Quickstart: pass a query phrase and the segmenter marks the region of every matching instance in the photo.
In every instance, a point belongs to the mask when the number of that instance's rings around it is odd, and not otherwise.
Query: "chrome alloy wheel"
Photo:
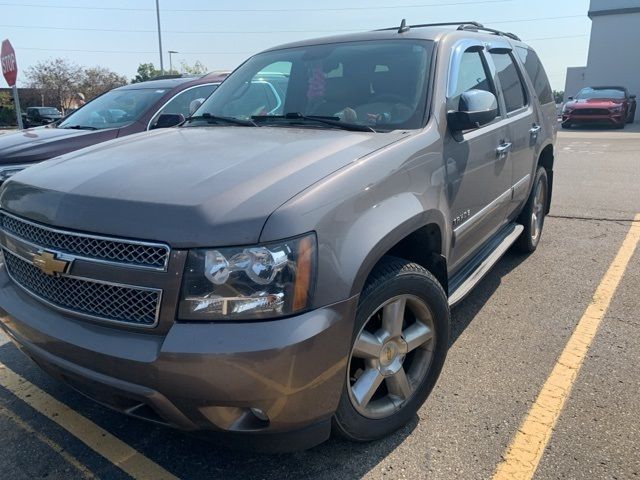
[[[353,407],[362,415],[368,418],[377,419],[388,417],[402,408],[414,393],[429,371],[435,348],[435,331],[433,319],[430,309],[421,298],[411,295],[401,295],[392,298],[378,308],[367,320],[355,340],[348,367],[348,393]]]
[[[531,237],[534,243],[537,241],[541,233],[543,224],[546,199],[546,186],[542,179],[537,182],[533,205],[531,219]]]

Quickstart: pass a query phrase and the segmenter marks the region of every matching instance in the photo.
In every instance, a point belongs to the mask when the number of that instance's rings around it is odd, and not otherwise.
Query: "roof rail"
[[[458,26],[458,30],[477,31],[475,32],[482,31],[491,33],[498,35],[507,37],[520,42],[522,40],[515,34],[486,27],[479,23],[474,21],[454,22],[431,23],[426,24],[407,25],[404,19],[399,30],[398,26],[380,29],[376,31],[390,31],[395,30],[399,33],[404,33],[410,29],[417,28],[445,26]]]

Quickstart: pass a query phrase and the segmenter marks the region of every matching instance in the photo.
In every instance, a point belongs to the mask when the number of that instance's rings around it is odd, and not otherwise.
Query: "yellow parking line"
[[[0,385],[33,408],[59,425],[106,459],[135,479],[146,480],[178,480],[175,476],[133,448],[28,381],[4,365],[0,363]]]
[[[581,367],[584,359],[628,265],[640,239],[640,214],[637,214],[616,256],[598,286],[589,305],[570,338],[538,396],[506,451],[493,476],[493,480],[522,479],[531,479],[535,472],[552,434],[553,430]]]
[[[82,477],[87,480],[91,480],[96,478],[94,474],[84,465],[80,461],[70,454],[60,445],[33,428],[12,412],[4,407],[0,406],[0,415],[3,415],[13,422],[20,428],[29,434],[35,436],[38,440],[46,445],[59,455],[68,463],[78,470]]]

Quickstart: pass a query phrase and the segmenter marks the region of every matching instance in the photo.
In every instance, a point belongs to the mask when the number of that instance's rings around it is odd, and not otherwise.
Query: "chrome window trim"
[[[146,128],[147,131],[151,129],[151,125],[153,121],[160,112],[172,101],[180,95],[191,90],[195,88],[206,86],[213,86],[217,87],[220,86],[221,82],[214,82],[210,83],[205,83],[192,86],[182,90],[174,95],[168,100],[151,116]]]
[[[82,233],[50,227],[13,215],[4,210],[0,210],[0,214],[42,229],[56,233],[78,237],[94,239],[140,246],[159,248],[164,248],[167,252],[163,267],[155,267],[101,259],[83,256],[68,252],[52,247],[36,244],[28,240],[18,236],[0,227],[0,231],[5,235],[9,236],[19,241],[35,247],[39,249],[51,250],[64,255],[89,262],[111,265],[133,269],[167,272],[171,251],[170,245],[163,243],[139,241],[126,239]]]
[[[113,282],[99,280],[65,274],[66,277],[88,282],[120,287],[141,291],[154,292],[158,294],[158,300],[155,311],[154,324],[138,324],[120,320],[116,320],[84,313],[64,307],[62,307],[44,298],[33,292],[18,282],[12,275],[5,262],[4,269],[12,281],[13,285],[17,286],[26,293],[32,297],[54,309],[68,314],[74,316],[105,324],[117,325],[143,329],[148,329],[157,327],[163,298],[163,290],[150,287],[143,287]],[[23,261],[31,263],[32,261],[14,253],[2,246],[0,249],[3,254],[7,253],[16,257]]]

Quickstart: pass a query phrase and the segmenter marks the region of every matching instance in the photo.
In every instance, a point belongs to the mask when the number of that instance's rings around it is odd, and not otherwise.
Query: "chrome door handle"
[[[496,152],[498,160],[502,160],[507,157],[507,156],[511,149],[512,145],[512,143],[508,142],[500,144],[497,148]]]
[[[542,127],[539,125],[535,125],[530,129],[530,133],[533,135],[537,135],[540,132]]]

